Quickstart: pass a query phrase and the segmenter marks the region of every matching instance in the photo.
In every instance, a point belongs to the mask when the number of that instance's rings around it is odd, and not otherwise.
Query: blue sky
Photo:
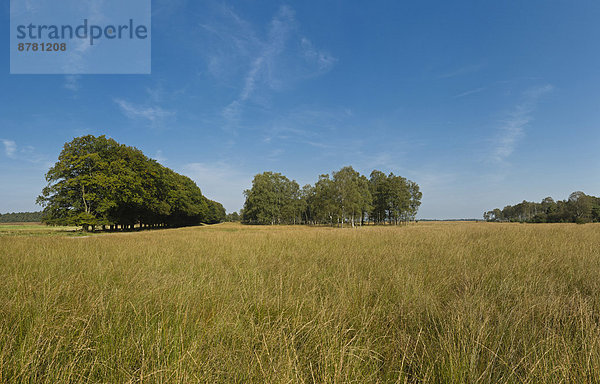
[[[44,175],[65,142],[83,134],[105,135],[138,148],[167,166],[194,179],[208,197],[223,203],[229,212],[243,207],[243,190],[249,187],[254,174],[267,170],[280,172],[302,184],[314,183],[319,175],[350,165],[367,176],[373,168],[405,176],[421,185],[423,197],[419,218],[481,218],[483,211],[526,200],[539,201],[546,196],[563,199],[576,190],[600,196],[600,3],[596,1],[463,1],[397,1],[214,2],[177,0],[152,1],[152,75],[9,75],[9,2],[4,0],[1,6],[0,77],[0,212],[38,210],[34,200],[44,185]]]

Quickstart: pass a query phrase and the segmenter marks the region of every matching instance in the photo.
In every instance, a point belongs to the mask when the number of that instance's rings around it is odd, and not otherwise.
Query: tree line
[[[243,223],[268,225],[283,224],[325,224],[342,226],[347,225],[354,226],[366,223],[385,224],[400,224],[415,220],[422,196],[418,184],[405,178],[375,170],[367,177],[347,166],[334,173],[320,175],[315,185],[306,185],[301,188],[297,182],[279,173],[265,172],[254,177],[251,189],[245,191],[245,204],[240,216]]]
[[[539,203],[524,201],[513,206],[509,205],[505,207],[501,210],[498,208],[484,213],[484,219],[488,221],[530,222],[535,223],[553,223],[566,222],[579,223],[600,222],[600,197],[591,196],[579,191],[572,193],[567,200],[554,201],[551,197],[546,197]]]
[[[0,214],[0,223],[33,222],[41,222],[42,218],[42,211],[36,212],[15,212],[3,214]]]
[[[46,174],[47,184],[36,202],[44,207],[42,221],[52,225],[70,225],[81,226],[84,230],[93,229],[101,225],[102,229],[133,228],[135,224],[141,227],[159,227],[196,225],[202,223],[218,223],[225,219],[225,210],[222,205],[203,196],[199,187],[188,177],[181,175],[149,158],[136,148],[124,145],[104,136],[88,135],[76,138],[65,144],[56,163]]]

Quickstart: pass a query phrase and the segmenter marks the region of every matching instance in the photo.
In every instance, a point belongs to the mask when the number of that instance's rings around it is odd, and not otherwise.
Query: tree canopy
[[[539,203],[524,201],[513,206],[509,205],[503,208],[502,210],[498,208],[484,213],[484,219],[488,221],[502,221],[543,223],[570,222],[581,223],[596,222],[600,222],[600,198],[588,195],[580,191],[572,193],[567,200],[555,201],[550,197],[546,197]]]
[[[42,219],[42,212],[11,212],[13,213],[0,214],[0,223],[5,223],[26,222],[40,222]]]
[[[247,224],[327,224],[343,226],[347,224],[353,226],[367,222],[382,224],[389,223],[398,224],[408,222],[415,219],[422,195],[416,183],[391,173],[387,175],[379,171],[372,171],[370,179],[356,171],[349,165],[333,173],[320,175],[314,186],[308,185],[300,188],[297,182],[279,173],[265,172],[254,177],[251,189],[245,191],[246,199],[241,220]]]
[[[64,145],[57,162],[46,174],[47,185],[43,190],[37,201],[44,209],[43,221],[49,224],[74,225],[93,228],[97,225],[130,227],[136,224],[143,226],[179,226],[221,222],[225,217],[225,211],[222,205],[203,196],[199,187],[190,179],[163,166],[156,161],[147,157],[138,149],[124,145],[104,136],[97,137],[89,135],[76,138]]]

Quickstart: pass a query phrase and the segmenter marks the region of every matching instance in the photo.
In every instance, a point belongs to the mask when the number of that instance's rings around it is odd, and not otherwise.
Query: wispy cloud
[[[157,85],[159,86],[153,87],[148,87],[146,88],[146,92],[151,100],[155,103],[161,102],[163,100],[165,92],[161,84]]]
[[[519,141],[524,135],[526,126],[534,119],[533,114],[536,108],[539,98],[553,90],[553,86],[549,84],[531,88],[522,93],[522,100],[508,116],[499,129],[494,141],[494,147],[491,153],[491,161],[498,163],[503,163],[514,151]]]
[[[271,143],[278,146],[285,142],[295,145],[300,144],[305,144],[314,147],[323,149],[333,147],[333,143],[329,136],[336,135],[338,128],[348,125],[353,115],[352,109],[329,109],[310,106],[301,106],[275,117],[272,121],[269,122],[263,130],[262,139],[263,143]]]
[[[72,45],[66,53],[66,60],[63,66],[64,73],[76,74],[85,72],[89,62],[89,54],[91,46],[86,39],[76,39]],[[83,0],[78,4],[81,11],[85,11],[90,24],[102,25],[106,19],[104,10],[105,6],[105,1],[93,1]],[[78,81],[80,77],[72,76],[66,76],[65,88],[76,92],[79,88]]]
[[[295,17],[295,12],[288,6],[281,6],[266,27],[256,26],[242,18],[232,8],[220,7],[216,18],[200,25],[206,33],[208,40],[205,48],[209,73],[219,80],[233,81],[232,86],[238,89],[237,96],[222,109],[221,115],[225,120],[233,125],[237,124],[247,102],[251,101],[263,103],[266,95],[271,91],[280,91],[290,86],[295,82],[324,74],[332,69],[337,60],[329,52],[317,48],[306,36],[301,36],[299,25]],[[266,33],[259,32],[266,29]]]
[[[114,99],[114,102],[119,106],[121,110],[124,115],[131,119],[138,120],[146,120],[150,122],[154,123],[158,121],[175,115],[175,112],[169,111],[162,108],[158,106],[145,106],[137,105],[122,99]]]
[[[167,159],[164,155],[162,151],[163,150],[157,150],[155,154],[151,157],[160,163],[163,164],[167,161]]]
[[[480,63],[476,63],[474,64],[470,64],[445,72],[438,76],[438,79],[446,79],[461,76],[479,71],[484,65]]]
[[[19,146],[14,140],[4,139],[0,140],[4,147],[4,152],[5,156],[11,159],[16,160],[22,161],[38,165],[42,165],[44,169],[47,168],[53,164],[48,161],[46,156],[37,152],[33,146],[25,145],[27,146]]]
[[[15,141],[4,139],[1,140],[4,146],[5,154],[8,157],[13,159],[17,157],[16,156],[17,146]]]
[[[478,88],[466,91],[453,96],[454,99],[461,98],[475,94],[482,92],[487,89],[485,87],[482,87]]]
[[[371,169],[382,168],[388,170],[395,170],[399,163],[397,153],[391,153],[387,151],[372,154],[368,154],[360,153],[360,158],[357,165],[364,169]]]
[[[309,39],[303,37],[301,40],[302,53],[306,60],[312,62],[316,64],[319,70],[318,74],[329,71],[333,67],[338,60],[329,53],[329,52],[316,49]]]
[[[259,82],[267,84],[272,88],[275,87],[275,82],[270,73],[274,66],[275,58],[281,54],[284,48],[294,21],[293,11],[288,6],[282,6],[275,17],[271,21],[268,36],[265,42],[257,41],[260,48],[257,55],[251,59],[249,69],[244,77],[243,86],[237,99],[224,108],[223,115],[227,120],[235,120],[239,114],[242,105],[255,91]],[[246,25],[236,14],[232,14],[238,24]]]
[[[278,161],[282,158],[280,157],[285,154],[285,150],[281,148],[276,148],[272,150],[265,155],[265,159],[269,160],[270,161]]]

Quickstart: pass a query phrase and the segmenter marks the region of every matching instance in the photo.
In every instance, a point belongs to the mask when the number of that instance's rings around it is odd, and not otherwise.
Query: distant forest
[[[524,201],[513,206],[509,205],[502,209],[496,209],[484,213],[484,220],[491,221],[545,223],[553,223],[566,222],[579,223],[600,222],[600,198],[588,195],[580,191],[572,193],[567,200],[555,201],[550,197],[547,197],[539,203]]]
[[[422,196],[418,184],[403,177],[374,170],[368,178],[349,166],[332,173],[321,175],[315,185],[306,185],[301,188],[296,181],[291,180],[279,173],[265,172],[254,177],[251,189],[245,191],[246,200],[240,216],[243,223],[268,225],[283,224],[325,224],[342,226],[347,225],[354,226],[366,223],[385,224],[401,224],[415,220]],[[238,218],[232,215],[227,218],[232,221]]]
[[[156,161],[147,157],[138,149],[120,144],[103,136],[98,137],[87,135],[65,144],[56,164],[46,174],[47,185],[36,201],[44,207],[42,221],[52,225],[75,225],[87,230],[100,226],[104,229],[131,228],[135,225],[142,227],[171,227],[222,222],[225,218],[225,210],[222,205],[203,196],[199,187],[190,179],[163,166]]]
[[[42,212],[40,211],[38,212],[17,212],[12,213],[0,214],[0,223],[4,223],[27,222],[42,222]]]

